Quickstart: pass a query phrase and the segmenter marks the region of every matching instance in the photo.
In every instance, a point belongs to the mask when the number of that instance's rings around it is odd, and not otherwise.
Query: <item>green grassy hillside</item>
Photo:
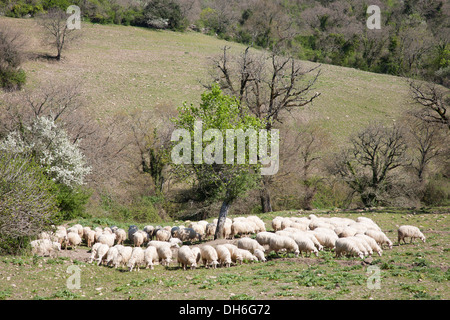
[[[183,101],[194,102],[198,101],[203,88],[199,81],[207,84],[210,58],[219,54],[223,45],[232,46],[232,51],[239,52],[246,47],[235,43],[231,43],[198,33],[192,32],[179,33],[168,31],[154,31],[138,27],[83,23],[81,40],[67,48],[63,55],[63,61],[59,63],[37,59],[27,61],[24,65],[28,78],[27,87],[38,87],[41,83],[51,79],[65,81],[72,79],[82,79],[84,93],[91,109],[100,112],[114,112],[121,109],[128,110],[138,107],[151,108],[158,104],[168,105],[174,108],[181,105]],[[377,74],[331,65],[322,65],[322,74],[315,89],[323,94],[302,114],[307,118],[319,121],[320,125],[329,132],[336,145],[342,143],[349,134],[371,120],[391,121],[399,117],[400,113],[407,107],[408,86],[404,78]],[[15,28],[22,30],[28,39],[26,50],[32,54],[54,54],[52,47],[43,47],[41,39],[42,31],[32,19],[12,19],[0,18]],[[310,66],[314,63],[304,61],[305,66]]]

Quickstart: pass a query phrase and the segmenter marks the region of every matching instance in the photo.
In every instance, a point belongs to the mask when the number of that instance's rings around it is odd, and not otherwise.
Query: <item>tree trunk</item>
[[[227,199],[225,199],[222,204],[220,211],[217,225],[214,237],[214,240],[218,239],[222,239],[224,236],[224,226],[228,212],[231,205],[231,201]]]
[[[271,200],[269,188],[269,182],[267,177],[266,176],[262,176],[262,187],[260,191],[260,196],[262,211],[263,213],[272,212],[273,210],[271,204]]]

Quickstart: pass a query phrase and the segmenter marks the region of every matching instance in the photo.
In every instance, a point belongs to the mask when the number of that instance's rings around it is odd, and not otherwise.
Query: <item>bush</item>
[[[185,19],[182,14],[181,9],[179,5],[176,1],[170,0],[152,0],[148,2],[143,11],[145,23],[147,26],[160,29],[164,29],[168,28],[174,30],[181,31],[185,29],[186,25]]]
[[[61,214],[61,218],[64,220],[71,220],[80,217],[87,218],[88,216],[85,211],[85,207],[89,200],[92,192],[81,187],[77,187],[73,189],[61,184],[57,185],[56,197]]]
[[[421,199],[423,203],[429,206],[446,206],[450,205],[450,182],[445,178],[440,175],[437,175],[428,181],[425,187],[422,199]]]
[[[0,253],[10,253],[14,254],[27,245],[30,236],[36,235],[42,231],[47,229],[53,224],[60,222],[59,211],[57,207],[57,201],[54,195],[56,188],[55,183],[47,178],[43,169],[30,158],[25,158],[18,155],[0,151]]]
[[[109,195],[103,195],[101,198],[101,205],[103,209],[107,212],[109,212],[112,219],[123,222],[128,221],[132,221],[138,223],[160,222],[163,221],[164,217],[160,216],[159,211],[157,208],[156,204],[159,200],[154,197],[142,196],[135,199],[130,204],[126,205],[120,203]]]
[[[26,75],[24,70],[20,69],[16,70],[11,68],[6,69],[2,69],[0,66],[0,87],[8,91],[16,90],[20,90],[25,83],[26,81]]]

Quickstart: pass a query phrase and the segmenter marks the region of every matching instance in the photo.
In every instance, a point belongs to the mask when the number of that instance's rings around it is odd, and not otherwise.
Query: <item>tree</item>
[[[0,23],[0,87],[9,90],[19,90],[25,82],[26,78],[25,72],[20,67],[23,61],[23,51],[24,42],[22,34],[10,28],[4,23]]]
[[[58,224],[58,214],[57,201],[53,193],[55,186],[53,182],[46,177],[43,169],[30,158],[7,152],[0,150],[0,252],[5,251],[8,253],[16,253],[25,246],[30,236],[36,235],[40,232],[49,228],[51,224]]]
[[[66,13],[66,12],[58,8],[49,9],[47,13],[39,15],[38,19],[38,23],[42,26],[45,31],[46,38],[48,43],[56,48],[57,52],[56,56],[54,58],[59,61],[61,57],[63,49],[71,42],[75,40],[79,33],[76,32],[76,29],[69,29],[67,25],[67,20],[69,16]]]
[[[445,126],[450,130],[450,118],[447,112],[449,110],[450,96],[450,91],[433,83],[421,83],[413,81],[409,82],[412,99],[419,109],[413,110],[412,112],[415,117],[429,123],[439,124]]]
[[[259,180],[259,165],[250,163],[249,159],[251,146],[249,142],[249,151],[245,150],[243,154],[238,154],[235,141],[228,138],[227,129],[242,130],[246,133],[248,129],[257,130],[263,128],[263,123],[253,115],[246,113],[241,113],[243,110],[236,98],[223,94],[218,85],[213,85],[210,91],[203,93],[199,107],[185,105],[178,109],[179,115],[174,121],[177,129],[182,129],[188,134],[182,137],[186,148],[183,152],[183,157],[187,158],[184,164],[175,164],[177,175],[194,184],[207,196],[208,200],[217,200],[222,201],[217,227],[215,233],[215,239],[223,237],[223,228],[228,211],[234,200],[256,187]],[[205,140],[207,131],[215,133],[208,142],[214,138],[213,142],[207,146]],[[220,146],[220,142],[227,134],[227,141],[226,146]],[[201,133],[204,141],[196,142],[196,136]],[[174,152],[179,153],[179,149],[172,148],[172,161],[174,161]],[[200,129],[196,125],[197,120],[203,121]],[[239,163],[239,156],[244,156],[244,163]],[[204,157],[204,161],[197,161],[199,156]],[[197,151],[200,146],[202,151],[200,155]],[[229,153],[232,157],[232,162],[228,160]],[[225,153],[227,157],[227,161],[223,160]]]
[[[179,30],[183,29],[183,23],[184,18],[179,4],[177,1],[171,0],[151,0],[144,6],[143,13],[145,18],[145,22],[148,26],[159,29],[164,29],[169,28],[175,30]]]
[[[284,117],[311,103],[315,99],[320,96],[320,92],[310,93],[320,75],[319,65],[307,70],[303,69],[301,63],[290,56],[282,56],[278,54],[278,47],[274,47],[271,53],[253,54],[248,46],[239,56],[230,56],[228,52],[229,48],[224,46],[222,55],[213,61],[216,73],[214,77],[224,91],[236,97],[240,103],[241,113],[249,112],[264,123],[267,131],[284,122]],[[269,188],[270,176],[263,176],[261,180],[262,186],[260,196],[263,213],[272,211]]]
[[[408,164],[406,157],[406,152],[407,146],[404,137],[404,133],[398,126],[386,127],[380,124],[371,124],[351,138],[351,145],[349,149],[336,155],[336,161],[331,171],[342,178],[349,186],[353,191],[359,194],[364,205],[368,207],[376,205],[382,202],[384,196],[394,182],[390,179],[390,175],[394,169]]]

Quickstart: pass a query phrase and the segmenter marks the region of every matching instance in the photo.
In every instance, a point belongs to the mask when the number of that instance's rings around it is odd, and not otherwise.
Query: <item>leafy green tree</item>
[[[177,175],[197,185],[199,189],[206,194],[208,199],[222,201],[217,228],[215,234],[215,239],[223,237],[223,228],[228,211],[234,200],[243,195],[248,191],[257,187],[260,180],[259,165],[250,161],[250,147],[245,149],[245,155],[238,154],[237,140],[228,140],[229,134],[228,129],[242,129],[245,133],[249,129],[259,130],[264,127],[263,122],[248,112],[242,112],[242,107],[236,98],[223,94],[220,88],[215,83],[210,91],[203,93],[199,107],[185,104],[179,110],[179,116],[173,120],[177,129],[183,129],[190,134],[183,137],[183,144],[188,147],[183,149],[183,156],[188,161],[175,165]],[[208,145],[204,140],[200,145],[195,136],[199,134],[198,121],[202,121],[201,133],[206,141],[209,129],[215,129],[214,141]],[[201,146],[203,161],[198,161],[199,154],[195,151]],[[172,162],[174,159],[174,153],[182,150],[172,148]],[[227,135],[227,143],[223,143],[223,148],[219,148],[220,140],[225,141]],[[246,161],[239,161],[239,156],[244,157]],[[228,154],[234,161],[229,161]],[[226,153],[228,160],[223,159]],[[214,157],[214,162],[211,163],[210,159]]]

